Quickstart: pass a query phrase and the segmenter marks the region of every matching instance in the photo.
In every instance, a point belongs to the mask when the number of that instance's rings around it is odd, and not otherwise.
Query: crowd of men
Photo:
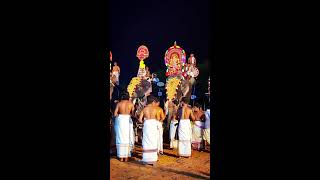
[[[176,101],[167,101],[164,107],[164,109],[160,107],[160,102],[158,98],[152,95],[147,96],[147,102],[145,106],[138,115],[137,112],[137,104],[134,105],[129,96],[128,93],[123,93],[120,100],[115,106],[114,111],[110,110],[113,120],[110,121],[111,138],[111,148],[113,143],[115,144],[117,155],[120,161],[128,161],[128,158],[132,156],[134,152],[134,145],[137,141],[136,136],[137,131],[134,130],[134,125],[136,122],[143,124],[142,133],[142,162],[146,164],[155,164],[158,160],[158,155],[163,154],[163,135],[164,129],[169,129],[169,133],[170,149],[177,149],[177,155],[180,157],[191,157],[191,153],[192,149],[200,151],[204,150],[210,143],[210,106],[208,106],[206,111],[202,111],[202,106],[198,103],[191,107],[187,98],[183,97],[180,103]]]

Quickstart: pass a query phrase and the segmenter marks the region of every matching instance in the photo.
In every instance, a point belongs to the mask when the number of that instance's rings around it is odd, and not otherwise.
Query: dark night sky
[[[110,0],[109,11],[110,23],[110,45],[113,56],[113,61],[117,61],[121,68],[120,83],[126,86],[132,77],[136,76],[138,70],[139,62],[136,56],[136,52],[139,46],[143,44],[147,46],[150,53],[149,58],[145,59],[145,64],[150,67],[151,73],[166,68],[164,62],[164,53],[175,41],[186,51],[188,59],[190,53],[194,53],[198,63],[203,62],[209,58],[208,50],[209,50],[208,44],[210,39],[209,8],[208,1],[183,1],[179,0],[171,1],[166,0],[152,1],[128,1]]]

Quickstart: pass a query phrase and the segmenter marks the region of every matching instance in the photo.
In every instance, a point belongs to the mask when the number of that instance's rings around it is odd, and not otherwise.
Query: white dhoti
[[[135,135],[133,126],[133,122],[131,118],[130,117],[129,124],[129,133],[130,143],[129,141],[130,152],[133,153],[135,140]]]
[[[158,152],[163,153],[163,127],[162,122],[158,121]]]
[[[191,155],[191,145],[192,133],[191,124],[189,119],[181,119],[179,124],[178,131],[179,140],[178,149],[178,155],[181,156],[190,157]]]
[[[203,134],[203,138],[206,142],[207,141],[208,144],[210,144],[210,127],[205,129],[204,129]]]
[[[170,124],[170,148],[174,148],[174,144],[176,132],[177,126],[178,121],[176,120],[172,120]]]
[[[142,146],[143,150],[142,157],[142,162],[149,163],[153,163],[157,162],[158,158],[157,151],[158,153],[158,138],[159,134],[158,127],[158,121],[154,119],[149,119],[151,120],[145,120],[144,122],[143,131]]]
[[[120,75],[118,71],[113,71],[112,73],[116,78],[116,84],[119,85],[119,75]]]
[[[129,129],[130,125],[130,115],[124,115],[120,114],[115,120],[115,124],[114,128],[116,137],[117,157],[122,158],[124,158],[131,157],[130,148],[130,133]]]
[[[195,149],[200,150],[201,146],[201,142],[203,138],[203,134],[204,122],[199,121],[195,121],[194,126],[193,124],[192,140],[192,145]]]

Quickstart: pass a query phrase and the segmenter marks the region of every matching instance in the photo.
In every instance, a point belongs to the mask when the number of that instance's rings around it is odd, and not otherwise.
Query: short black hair
[[[181,102],[183,102],[187,104],[189,104],[189,99],[186,98],[188,97],[182,97]]]
[[[150,104],[156,101],[155,99],[155,95],[154,97],[151,93],[151,95],[147,96],[147,104]]]
[[[155,97],[153,98],[155,98],[155,102],[158,102],[156,103],[160,102],[159,98]]]
[[[199,104],[198,102],[194,104],[194,108],[195,107],[201,108],[202,107],[200,103]]]
[[[130,97],[128,93],[123,93],[121,96],[121,100],[129,100]]]

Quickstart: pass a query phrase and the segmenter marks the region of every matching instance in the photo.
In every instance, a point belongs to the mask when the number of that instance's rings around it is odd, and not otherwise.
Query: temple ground
[[[172,180],[177,180],[184,179],[182,180],[197,179],[210,179],[210,150],[205,152],[200,152],[192,150],[192,158],[179,158],[175,155],[177,154],[176,150],[168,150],[168,144],[164,144],[164,155],[160,156],[156,166],[154,167],[151,165],[144,165],[139,162],[142,158],[142,153],[141,145],[137,144],[135,148],[135,153],[129,162],[121,162],[117,160],[115,155],[111,156],[110,161],[110,179],[124,179],[153,180],[163,180],[167,179]]]

